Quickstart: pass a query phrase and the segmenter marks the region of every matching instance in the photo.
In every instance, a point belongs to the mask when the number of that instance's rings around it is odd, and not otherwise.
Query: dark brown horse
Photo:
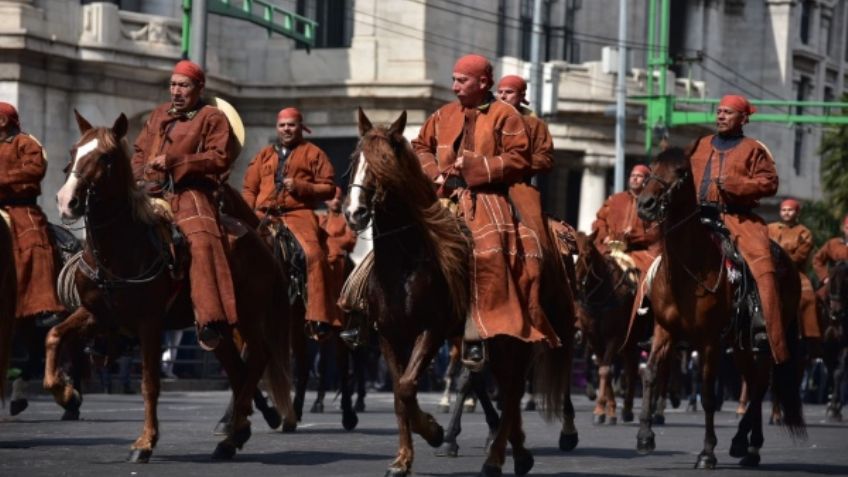
[[[832,388],[826,414],[829,421],[842,422],[842,411],[846,398],[844,393],[848,376],[848,261],[839,261],[830,268],[828,281],[826,287],[827,293],[824,302],[824,314],[827,323],[824,330],[823,337],[824,356]]]
[[[722,337],[730,329],[730,336],[746,330],[735,329],[730,323],[734,316],[733,291],[725,269],[725,254],[713,240],[709,229],[698,220],[699,211],[689,158],[681,149],[673,148],[660,153],[651,166],[652,173],[638,199],[639,217],[661,224],[663,252],[649,295],[656,322],[651,354],[644,375],[643,405],[637,442],[637,450],[648,453],[654,449],[654,434],[651,428],[651,418],[656,403],[655,388],[658,364],[668,363],[666,357],[673,341],[684,340],[699,352],[703,386],[701,394],[706,424],[704,446],[696,462],[697,468],[714,468],[717,462],[714,452],[717,441],[714,428],[715,399],[714,384],[720,356],[726,345]],[[806,434],[799,392],[798,376],[796,372],[799,356],[796,319],[800,294],[800,283],[797,272],[786,254],[776,246],[772,250],[778,253],[777,280],[780,285],[781,313],[786,318],[785,333],[792,355],[790,362],[774,366],[770,354],[751,351],[750,340],[741,336],[731,336],[737,365],[749,387],[751,400],[730,447],[730,456],[742,458],[741,465],[757,465],[760,459],[759,450],[764,440],[762,430],[762,400],[773,375],[775,396],[784,411],[784,425],[794,437]]]
[[[616,357],[621,356],[623,367],[622,380],[627,386],[622,415],[623,422],[633,422],[633,402],[639,362],[639,352],[635,339],[626,340],[630,315],[635,294],[635,286],[614,259],[599,252],[593,242],[593,237],[578,232],[577,239],[578,258],[575,265],[577,317],[581,328],[592,350],[598,357],[598,369],[599,385],[593,419],[594,424],[616,424],[616,400],[612,385],[612,367]],[[641,336],[642,332],[636,332],[636,336]]]
[[[425,177],[415,154],[403,135],[406,119],[405,111],[390,127],[374,127],[360,109],[359,124],[361,139],[351,165],[353,176],[344,208],[350,226],[359,232],[370,225],[373,231],[373,268],[367,287],[367,305],[369,316],[378,330],[381,348],[393,378],[400,444],[397,455],[386,475],[409,475],[413,461],[411,430],[421,435],[431,446],[440,446],[445,433],[432,416],[421,409],[416,398],[418,380],[444,339],[461,334],[470,299],[468,269],[470,246],[456,218],[438,202],[432,182]],[[498,430],[483,467],[482,475],[501,475],[507,441],[512,445],[516,474],[525,475],[533,466],[533,456],[524,446],[525,437],[521,427],[520,402],[533,351],[533,345],[509,337],[499,336],[488,341],[491,369],[497,381],[503,402],[503,412]],[[537,370],[544,370],[544,385],[536,388],[542,395],[550,413],[561,414],[565,382],[563,350],[559,347],[557,354],[545,350]]]
[[[78,405],[79,397],[57,372],[56,357],[65,339],[104,330],[136,334],[141,342],[143,370],[142,393],[145,404],[143,431],[131,447],[130,461],[147,462],[159,438],[157,405],[160,389],[161,334],[163,330],[191,326],[193,315],[188,290],[189,285],[169,271],[169,247],[161,236],[161,219],[154,213],[145,193],[135,185],[126,148],[127,118],[121,114],[111,128],[93,127],[77,113],[81,137],[71,152],[72,159],[67,168],[68,178],[58,196],[60,210],[66,219],[84,218],[87,239],[81,263],[75,278],[82,306],[65,321],[51,330],[47,340],[47,362],[44,385],[62,407]],[[264,374],[274,400],[281,414],[292,420],[289,379],[288,310],[286,301],[278,291],[285,286],[285,279],[258,235],[242,225],[237,239],[231,237],[229,247],[239,320],[234,331],[228,331],[214,353],[226,371],[234,394],[235,409],[229,434],[216,448],[212,458],[229,459],[249,439],[251,404],[259,380]],[[233,337],[237,331],[248,350],[243,361]]]
[[[9,226],[4,219],[0,218],[0,402],[5,404],[7,373],[11,357],[11,348],[13,331],[15,326],[15,317],[17,302],[17,281],[12,238]]]

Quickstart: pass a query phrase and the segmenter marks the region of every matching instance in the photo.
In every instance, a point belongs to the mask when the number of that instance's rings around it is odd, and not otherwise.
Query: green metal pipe
[[[182,0],[182,7],[183,13],[181,39],[181,58],[188,58],[190,49],[191,16],[192,0]]]

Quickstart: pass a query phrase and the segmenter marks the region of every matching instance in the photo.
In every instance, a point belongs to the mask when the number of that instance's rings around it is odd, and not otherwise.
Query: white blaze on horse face
[[[62,216],[70,218],[73,214],[69,207],[70,203],[76,192],[77,187],[79,183],[79,173],[77,167],[81,158],[95,150],[98,146],[98,140],[94,139],[78,147],[74,159],[71,170],[65,183],[57,194],[57,200],[58,208]]]
[[[357,162],[357,166],[350,189],[350,195],[348,205],[346,211],[346,216],[353,219],[355,210],[356,211],[361,207],[367,207],[367,204],[361,203],[363,202],[362,193],[367,170],[367,161],[365,158],[364,153],[361,152]]]

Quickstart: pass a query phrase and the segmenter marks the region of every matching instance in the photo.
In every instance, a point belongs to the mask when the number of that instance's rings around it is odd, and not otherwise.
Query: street
[[[0,419],[0,476],[228,476],[295,475],[299,476],[382,475],[395,453],[397,442],[391,393],[371,393],[366,400],[367,407],[356,430],[346,433],[341,426],[341,415],[329,394],[324,414],[312,414],[307,411],[315,394],[309,393],[303,420],[295,435],[270,431],[258,413],[253,418],[253,436],[232,462],[214,462],[209,457],[218,439],[211,431],[226,406],[228,393],[214,392],[166,392],[159,401],[161,438],[149,464],[129,464],[123,461],[142,424],[142,401],[140,395],[114,395],[96,394],[85,396],[80,422],[60,422],[61,411],[46,395],[35,396],[26,412],[12,419],[5,408]],[[546,424],[536,412],[524,413],[528,447],[535,455],[535,466],[530,475],[578,475],[613,476],[699,475],[705,472],[691,469],[702,443],[702,414],[668,409],[666,426],[657,427],[657,450],[650,456],[639,456],[635,451],[636,424],[592,427],[590,401],[583,395],[574,395],[580,439],[577,449],[567,454],[558,450],[559,423]],[[848,475],[847,425],[824,423],[824,406],[806,406],[809,437],[806,442],[793,443],[786,433],[774,427],[767,427],[760,472],[767,471],[769,475]],[[459,458],[437,458],[422,439],[415,436],[416,456],[414,470],[417,475],[475,475],[483,463],[486,428],[480,410],[464,418]],[[718,468],[709,475],[750,475],[752,470],[740,468],[726,452],[735,429],[734,403],[728,403],[716,419],[718,439]],[[419,397],[425,410],[434,409],[439,396],[430,392]],[[503,471],[512,476],[512,460],[508,458]],[[443,426],[447,423],[447,414],[435,415]]]

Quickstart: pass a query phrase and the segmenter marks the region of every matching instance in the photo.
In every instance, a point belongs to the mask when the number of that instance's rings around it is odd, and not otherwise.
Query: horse
[[[418,433],[434,448],[444,441],[444,431],[431,415],[421,410],[415,395],[418,379],[445,339],[461,335],[470,301],[469,280],[470,244],[455,216],[438,201],[433,184],[423,173],[418,158],[403,135],[406,123],[405,111],[388,127],[375,127],[360,108],[359,115],[360,142],[351,159],[352,182],[343,208],[350,227],[359,232],[370,225],[373,231],[373,268],[367,282],[366,297],[368,314],[379,333],[380,346],[392,375],[399,434],[399,450],[385,475],[404,476],[410,473],[414,458],[411,431]],[[498,336],[487,341],[490,363],[503,400],[503,412],[498,430],[482,469],[482,475],[502,475],[507,439],[512,446],[516,475],[524,475],[533,467],[533,456],[525,447],[521,426],[520,403],[525,375],[531,362],[533,345],[505,336]],[[560,414],[565,387],[562,346],[553,352],[544,350],[536,369],[546,385],[536,388],[543,396],[549,413]]]
[[[651,428],[651,417],[656,404],[656,378],[674,341],[685,341],[699,352],[703,388],[701,393],[705,419],[705,436],[703,448],[696,460],[696,468],[713,469],[717,462],[714,451],[717,441],[714,428],[715,397],[714,386],[720,354],[725,349],[722,337],[728,329],[733,338],[734,356],[750,391],[751,400],[730,446],[730,456],[741,458],[740,465],[755,466],[760,462],[759,450],[764,440],[762,430],[762,401],[771,375],[775,383],[774,396],[784,410],[784,425],[793,437],[804,437],[806,433],[796,370],[799,357],[797,326],[794,319],[784,325],[791,354],[790,362],[774,366],[770,355],[753,351],[743,330],[734,328],[731,321],[734,315],[733,292],[726,268],[726,255],[713,240],[709,228],[698,221],[699,206],[697,202],[689,155],[678,148],[671,148],[658,155],[651,165],[652,172],[637,200],[640,218],[661,224],[663,252],[650,288],[647,292],[655,317],[654,335],[648,364],[643,376],[643,405],[637,437],[637,452],[648,453],[655,448],[654,434]],[[780,285],[781,311],[784,317],[797,317],[800,288],[798,274],[785,252],[774,244],[771,252],[778,255],[777,280]]]
[[[826,298],[823,302],[827,323],[823,336],[823,342],[824,354],[832,387],[826,413],[828,420],[836,422],[842,421],[842,410],[845,400],[846,387],[848,383],[848,331],[848,261],[840,261],[830,268],[828,281],[826,285]]]
[[[602,255],[593,244],[593,237],[579,232],[576,238],[578,254],[575,266],[576,280],[576,310],[581,329],[589,344],[598,357],[599,386],[593,416],[593,423],[597,425],[605,422],[612,425],[616,424],[616,400],[612,384],[612,366],[617,355],[621,356],[624,365],[622,378],[626,379],[626,392],[622,417],[623,422],[632,422],[634,418],[633,407],[636,380],[638,375],[639,353],[635,339],[626,340],[630,315],[635,295],[635,287],[628,278],[628,274],[609,256]]]
[[[15,316],[17,303],[17,279],[14,255],[12,234],[9,226],[5,220],[0,219],[0,401],[5,405],[7,374],[11,358],[11,347],[16,318]]]
[[[81,137],[71,150],[71,159],[66,168],[67,178],[57,197],[59,209],[66,220],[84,219],[87,240],[75,279],[82,306],[48,333],[44,386],[63,407],[79,404],[79,396],[56,370],[56,358],[64,340],[76,336],[85,336],[101,330],[118,330],[138,336],[141,344],[144,421],[142,432],[132,445],[128,461],[148,462],[159,439],[157,404],[160,391],[161,337],[163,329],[179,329],[192,325],[193,312],[184,273],[172,272],[171,245],[163,236],[171,234],[167,225],[153,209],[145,192],[135,184],[126,147],[127,117],[121,114],[111,127],[94,127],[75,111]],[[292,420],[289,374],[288,305],[277,291],[285,286],[285,279],[259,236],[233,219],[223,220],[237,235],[228,234],[231,270],[235,286],[239,320],[234,330],[228,329],[214,352],[227,374],[235,398],[235,409],[229,434],[215,447],[212,459],[231,459],[250,437],[251,400],[263,373],[278,410],[288,421]],[[233,335],[245,341],[247,352],[243,361]]]

